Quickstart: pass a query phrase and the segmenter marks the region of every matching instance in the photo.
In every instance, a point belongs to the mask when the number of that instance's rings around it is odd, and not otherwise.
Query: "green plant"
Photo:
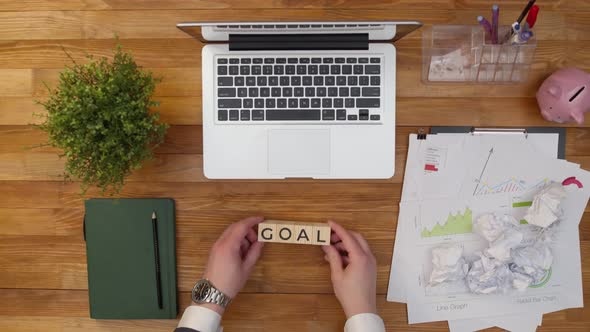
[[[143,161],[153,158],[153,149],[163,142],[168,125],[159,123],[159,113],[150,111],[158,102],[151,100],[156,84],[161,80],[138,66],[131,55],[123,51],[118,44],[111,62],[106,57],[95,61],[90,55],[88,63],[78,64],[68,55],[74,64],[60,73],[58,86],[54,89],[47,87],[50,93],[48,100],[39,102],[46,110],[45,121],[38,127],[49,135],[48,144],[63,150],[62,156],[66,158],[64,177],[71,180],[80,180],[83,193],[92,185],[99,187],[103,192],[118,193],[122,189],[126,177],[134,170],[140,168]]]

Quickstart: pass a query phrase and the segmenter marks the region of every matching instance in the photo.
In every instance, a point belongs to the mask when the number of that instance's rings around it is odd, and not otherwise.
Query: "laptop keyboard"
[[[239,55],[239,57],[221,56],[216,57],[216,91],[217,121],[223,123],[280,122],[363,123],[380,123],[382,116],[382,82],[383,78],[382,57],[321,56],[315,57],[304,56],[290,57],[260,57]]]

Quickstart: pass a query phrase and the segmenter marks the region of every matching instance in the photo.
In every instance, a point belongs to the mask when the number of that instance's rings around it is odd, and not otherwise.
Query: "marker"
[[[482,16],[478,16],[477,19],[480,25],[482,25],[482,26],[490,37],[491,39],[492,33],[492,27],[489,21]]]
[[[517,20],[517,21],[520,25],[525,16],[530,11],[532,6],[533,6],[536,1],[537,0],[530,0],[526,6],[523,11],[520,15]]]
[[[499,6],[495,4],[494,4],[492,8],[492,43],[494,44],[498,44],[498,35],[499,15]]]
[[[531,29],[533,28],[537,20],[537,16],[539,11],[539,6],[535,5],[530,9],[530,10],[527,17],[525,27],[528,23],[528,28]]]
[[[522,29],[524,31],[530,31],[531,29],[528,22],[525,22],[525,23]]]

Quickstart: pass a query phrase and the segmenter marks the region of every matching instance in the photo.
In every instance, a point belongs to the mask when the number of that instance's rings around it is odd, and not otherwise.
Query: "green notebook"
[[[90,199],[85,202],[85,213],[84,228],[87,251],[88,281],[90,308],[90,317],[96,319],[173,319],[177,317],[175,238],[175,207],[173,199]],[[152,212],[156,212],[160,269],[161,300],[162,308],[159,307],[158,295],[154,236]]]

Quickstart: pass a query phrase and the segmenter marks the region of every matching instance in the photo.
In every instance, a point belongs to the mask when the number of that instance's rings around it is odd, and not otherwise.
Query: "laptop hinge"
[[[369,44],[369,35],[365,33],[363,34],[229,34],[229,47],[230,51],[276,50],[368,50]]]

